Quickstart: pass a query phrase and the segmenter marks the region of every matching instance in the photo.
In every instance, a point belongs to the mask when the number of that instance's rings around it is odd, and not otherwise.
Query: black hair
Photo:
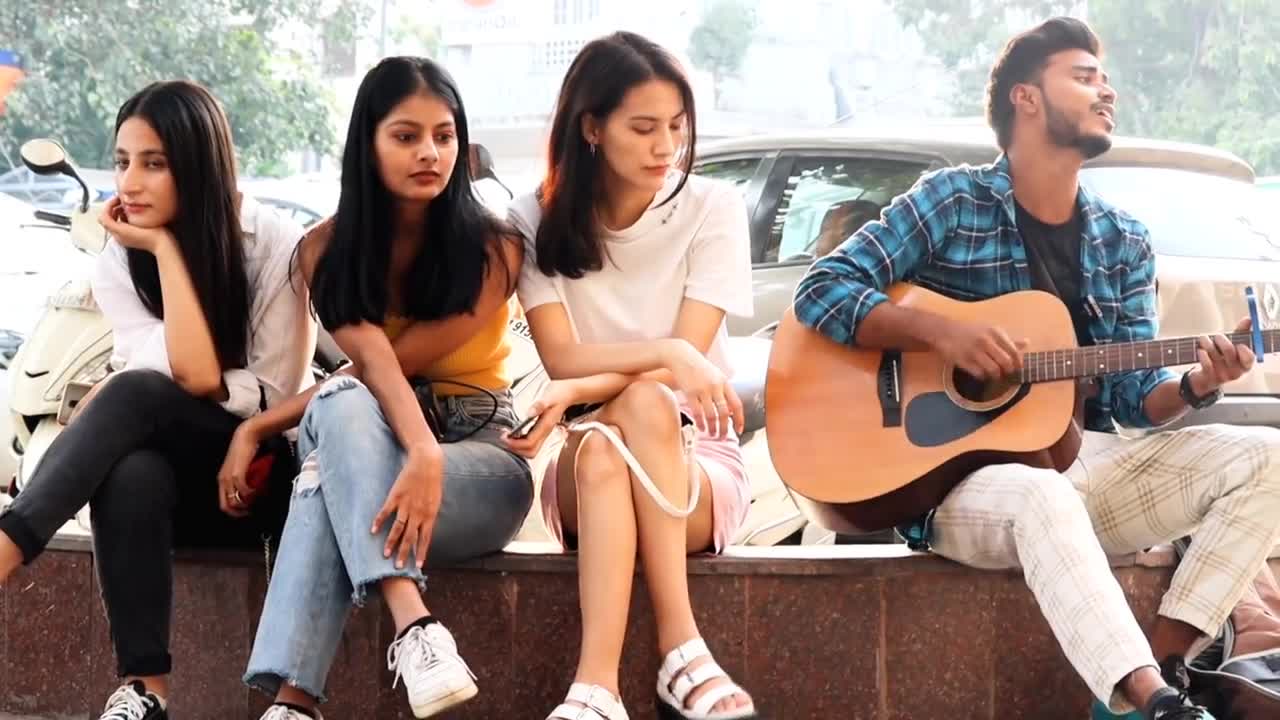
[[[600,185],[599,162],[581,133],[583,117],[589,115],[602,120],[619,107],[628,91],[655,78],[673,83],[682,95],[688,137],[679,158],[683,174],[676,188],[663,202],[668,202],[681,191],[693,166],[696,137],[696,117],[692,87],[676,59],[666,49],[639,35],[628,32],[617,32],[587,43],[572,62],[560,90],[551,128],[548,151],[548,173],[538,192],[543,214],[534,240],[538,270],[549,276],[557,274],[576,279],[603,267],[605,252],[600,239],[594,211]]]
[[[250,309],[249,284],[245,264],[244,243],[237,205],[236,161],[229,123],[217,100],[202,86],[185,80],[152,83],[125,102],[117,113],[115,132],[128,120],[135,117],[145,120],[160,138],[177,194],[177,213],[167,227],[174,236],[210,331],[220,365],[225,368],[240,368],[246,365]],[[149,312],[163,320],[164,311],[159,270],[155,256],[147,251],[126,248],[128,268],[138,297]]]
[[[411,265],[402,285],[402,314],[417,320],[430,321],[474,310],[489,268],[491,250],[510,235],[504,224],[485,208],[473,191],[470,174],[470,142],[465,109],[454,80],[443,67],[426,58],[392,57],[382,60],[364,76],[355,100],[342,157],[341,191],[337,210],[330,225],[332,233],[320,251],[311,281],[312,302],[322,325],[330,330],[364,321],[382,325],[390,303],[388,287],[396,213],[394,198],[382,182],[374,144],[376,128],[399,103],[417,92],[427,92],[441,99],[452,110],[458,147],[455,165],[443,191],[427,205],[424,232],[428,239]]]
[[[1051,56],[1066,50],[1083,50],[1100,57],[1102,51],[1100,39],[1084,21],[1066,16],[1052,18],[1009,39],[993,66],[987,87],[986,114],[989,125],[995,131],[1000,148],[1007,151],[1012,142],[1014,119],[1014,109],[1010,95],[1014,85],[1038,81]]]

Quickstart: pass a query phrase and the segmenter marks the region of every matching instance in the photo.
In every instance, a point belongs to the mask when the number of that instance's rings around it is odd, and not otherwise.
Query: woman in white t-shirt
[[[531,457],[561,420],[571,422],[569,440],[540,485],[547,528],[567,547],[578,549],[584,641],[573,686],[549,718],[625,719],[618,693],[618,671],[638,550],[656,614],[659,649],[665,658],[657,676],[660,718],[755,718],[752,699],[717,666],[699,635],[688,596],[686,553],[721,551],[747,512],[749,489],[736,434],[742,427],[742,406],[731,387],[724,349],[726,312],[749,316],[752,311],[747,217],[743,200],[734,188],[692,174],[695,118],[693,95],[682,69],[668,52],[638,35],[621,32],[588,43],[570,67],[559,97],[550,138],[548,174],[537,193],[514,201],[509,217],[527,243],[518,293],[541,358],[553,381],[529,412],[539,417],[527,436],[510,438],[512,448]],[[575,429],[591,421],[593,430]]]

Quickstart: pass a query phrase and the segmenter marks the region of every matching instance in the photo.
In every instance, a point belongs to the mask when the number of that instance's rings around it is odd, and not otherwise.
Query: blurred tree
[[[435,59],[438,58],[441,40],[440,35],[440,28],[437,23],[414,18],[410,18],[399,21],[394,29],[390,29],[390,36],[397,50],[401,52]]]
[[[715,0],[691,34],[689,50],[690,58],[695,66],[711,73],[713,81],[714,105],[719,108],[722,82],[728,77],[736,75],[739,71],[754,37],[757,21],[754,8],[743,0]]]
[[[1275,30],[1280,27],[1280,3],[1270,0],[1089,0],[1088,19],[1103,41],[1106,66],[1120,95],[1118,119],[1122,133],[1201,143],[1233,151],[1251,163],[1259,174],[1280,173],[1280,51]],[[1071,12],[1082,3],[1059,0],[890,0],[902,22],[918,31],[930,51],[957,74],[953,109],[959,114],[981,114],[987,74],[995,57],[1010,34],[1053,15]]]
[[[13,162],[19,143],[36,136],[49,136],[63,142],[78,163],[89,168],[109,166],[115,115],[122,102],[151,81],[188,78],[206,85],[222,103],[231,122],[243,174],[272,175],[288,171],[283,162],[288,152],[311,149],[328,154],[337,146],[331,94],[321,81],[322,63],[313,38],[351,42],[367,11],[364,0],[354,3],[319,0],[119,0],[107,3],[90,0],[47,0],[35,8],[26,3],[4,3],[0,8],[0,36],[26,57],[27,80],[9,97],[7,113],[0,119],[0,152]]]

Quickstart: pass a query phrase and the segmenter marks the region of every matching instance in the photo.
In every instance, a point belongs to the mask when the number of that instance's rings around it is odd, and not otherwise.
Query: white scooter
[[[88,277],[87,273],[70,279],[48,298],[46,310],[13,359],[9,371],[10,380],[9,407],[15,439],[9,451],[16,455],[16,471],[9,488],[10,495],[16,494],[26,483],[43,453],[61,430],[74,405],[93,384],[106,377],[112,346],[110,327],[93,300]],[[21,154],[24,164],[38,174],[63,174],[75,179],[82,187],[82,199],[68,216],[40,210],[35,212],[37,219],[66,228],[73,246],[87,254],[96,256],[106,245],[106,232],[95,219],[101,207],[89,205],[89,188],[72,165],[64,149],[53,140],[37,139],[23,144]]]

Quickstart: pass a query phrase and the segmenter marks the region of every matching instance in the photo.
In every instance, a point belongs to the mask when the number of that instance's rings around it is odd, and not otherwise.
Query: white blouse
[[[295,248],[305,231],[299,225],[246,195],[242,197],[240,212],[251,299],[246,369],[224,369],[223,378],[229,396],[221,405],[233,414],[247,418],[259,412],[263,391],[268,408],[310,386],[313,380],[309,370],[316,343],[317,325],[310,311],[308,294],[304,282],[291,282],[290,270]],[[172,377],[167,348],[163,321],[150,314],[138,296],[128,269],[126,249],[111,238],[97,260],[92,280],[93,297],[112,327],[114,345],[111,366],[116,369],[151,369]]]

